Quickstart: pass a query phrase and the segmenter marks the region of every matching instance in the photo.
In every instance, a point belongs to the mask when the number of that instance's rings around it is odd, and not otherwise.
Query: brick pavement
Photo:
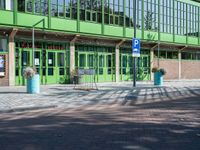
[[[0,113],[0,150],[199,150],[200,148],[200,90],[199,81],[185,81],[185,83],[174,81],[170,81],[163,87],[152,87],[151,83],[139,83],[139,88],[128,88],[132,85],[131,83],[113,84],[103,84],[99,85],[99,91],[93,91],[89,93],[85,91],[79,91],[73,90],[71,86],[46,86],[42,87],[42,93],[36,96],[20,93],[25,90],[24,87],[20,87],[12,88],[1,93],[1,97],[9,97],[14,94],[11,98],[15,98],[16,105],[20,105],[20,100],[25,102],[26,106],[33,104],[37,106],[41,103],[48,102],[48,105],[58,105],[57,107],[48,109],[41,109],[25,111],[18,111],[10,113]]]
[[[200,80],[184,80],[180,81],[166,81],[164,87],[157,87],[153,86],[151,82],[138,82],[137,88],[132,88],[132,82],[118,83],[106,83],[98,84],[99,90],[87,92],[89,91],[74,90],[72,85],[61,85],[41,86],[41,94],[28,94],[24,92],[26,91],[25,87],[0,87],[0,112],[13,111],[30,109],[34,109],[54,107],[60,107],[71,108],[83,106],[95,106],[108,104],[111,105],[132,105],[163,101],[176,99],[180,97],[187,97],[196,96],[200,94]]]

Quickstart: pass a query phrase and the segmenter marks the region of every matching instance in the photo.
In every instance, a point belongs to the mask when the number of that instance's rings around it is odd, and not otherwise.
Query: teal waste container
[[[39,74],[35,74],[32,78],[28,79],[27,80],[27,93],[33,94],[37,94],[40,93],[40,78]]]
[[[158,71],[154,73],[154,85],[162,86],[163,84],[163,74],[162,76],[161,72]]]

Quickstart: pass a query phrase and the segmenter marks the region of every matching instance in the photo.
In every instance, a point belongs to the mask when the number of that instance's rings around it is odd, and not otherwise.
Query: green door
[[[96,58],[94,53],[90,52],[91,53],[85,52],[79,52],[78,57],[78,69],[92,69],[96,70]],[[94,82],[95,79],[96,81],[96,75],[93,76],[89,75],[83,75],[81,79],[82,84],[83,83],[88,82]]]
[[[46,84],[55,84],[59,83],[62,84],[66,83],[68,79],[66,67],[66,53],[63,51],[51,51],[47,50],[46,57],[47,58],[46,61]]]
[[[140,80],[150,80],[150,56],[146,55],[142,55],[139,59],[138,57],[137,67],[138,67],[137,71],[138,69],[137,75],[137,79]]]
[[[113,57],[111,53],[98,53],[98,82],[110,82],[114,81],[114,72]]]
[[[111,82],[114,81],[114,67],[112,66],[114,66],[113,62],[113,58],[112,54],[106,54],[106,73],[105,71],[106,75],[106,80],[107,82]]]
[[[105,61],[105,55],[103,54],[98,54],[98,82],[103,82],[106,80],[106,76]]]
[[[37,49],[36,51],[35,49],[34,56],[34,62],[32,62],[32,49],[24,48],[26,49],[20,48],[16,48],[15,53],[15,73],[16,77],[15,78],[15,84],[18,85],[24,85],[26,84],[26,80],[23,76],[23,71],[26,67],[31,66],[33,66],[33,63],[35,63],[35,66],[37,70],[37,74],[38,72],[41,76],[42,74],[42,64],[41,66],[42,62],[41,55],[41,50]],[[40,78],[41,80],[41,84],[43,81],[42,76]]]
[[[69,79],[69,75],[67,73],[67,69],[66,65],[67,67],[66,62],[68,61],[65,61],[69,58],[66,57],[66,53],[64,52],[60,52],[62,51],[58,52],[57,53],[57,70],[58,68],[57,73],[57,83],[63,84],[68,83]]]
[[[121,54],[121,64],[120,62],[121,68],[120,67],[121,80],[124,81],[129,81],[133,79],[133,57],[129,54]]]

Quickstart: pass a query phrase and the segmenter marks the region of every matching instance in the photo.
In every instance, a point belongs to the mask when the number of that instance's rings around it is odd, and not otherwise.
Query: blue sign
[[[140,39],[133,39],[132,42],[132,56],[135,57],[140,57]]]

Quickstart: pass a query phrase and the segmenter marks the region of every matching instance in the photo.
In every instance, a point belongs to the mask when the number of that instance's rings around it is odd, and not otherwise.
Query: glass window
[[[197,53],[197,60],[200,60],[200,53]]]
[[[0,9],[5,9],[5,0],[0,0]]]
[[[127,67],[127,56],[122,56],[122,67]]]
[[[104,67],[104,55],[100,55],[99,58],[99,67]]]
[[[93,54],[89,54],[88,57],[88,67],[94,67],[94,55]]]
[[[107,67],[112,67],[112,56],[111,55],[107,55]]]
[[[8,50],[7,43],[7,39],[0,39],[0,52],[3,52]]]
[[[86,57],[86,55],[84,54],[80,54],[79,57],[79,67],[85,67]]]
[[[18,0],[18,11],[23,12],[25,12],[25,0]]]
[[[55,53],[53,52],[48,52],[48,66],[53,67],[51,66],[55,66]]]
[[[183,52],[181,53],[182,57],[181,55],[182,59],[186,60],[190,60],[191,58],[191,53],[185,52]]]
[[[27,0],[26,3],[26,11],[28,12],[32,12],[32,0]]]
[[[13,10],[13,0],[0,0],[0,9],[11,10]]]
[[[64,53],[58,53],[58,59],[57,57],[58,65],[59,67],[63,67],[64,65],[65,60],[64,55]]]
[[[166,51],[160,51],[160,58],[165,59],[166,59]]]

